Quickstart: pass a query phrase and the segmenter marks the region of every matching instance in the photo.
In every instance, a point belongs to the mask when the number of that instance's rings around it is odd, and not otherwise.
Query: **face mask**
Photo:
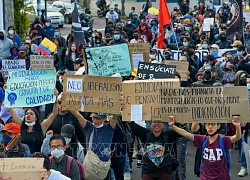
[[[212,54],[215,58],[218,57],[218,50],[216,50],[218,49],[214,50],[211,52],[211,56]]]
[[[140,35],[136,34],[132,36],[136,39],[140,38],[139,37],[139,36]]]
[[[131,24],[131,21],[127,21],[127,24]]]
[[[170,60],[171,58],[171,54],[164,56],[165,60]]]
[[[155,59],[155,55],[150,55],[150,59]]]
[[[250,90],[250,84],[247,84],[247,88],[249,92]]]
[[[12,54],[13,57],[17,57],[18,55],[18,51],[16,50],[12,50],[11,54]]]
[[[50,23],[45,23],[46,28],[47,27],[50,26]]]
[[[4,35],[0,35],[0,40],[4,40]]]
[[[4,135],[3,138],[3,143],[6,147],[7,146],[9,142],[10,142],[12,138],[10,136],[6,135]]]
[[[25,40],[25,43],[31,44],[31,40]]]
[[[14,30],[9,30],[9,32],[8,30],[9,34],[14,34]]]
[[[60,35],[60,33],[58,32],[54,32],[54,36],[57,37],[61,36]]]
[[[115,34],[114,36],[114,40],[119,40],[120,39],[120,35],[119,34]]]
[[[189,27],[185,27],[185,30],[188,31],[191,29]]]
[[[187,42],[183,42],[183,46],[186,47],[188,46],[188,43]]]
[[[65,140],[67,145],[71,142],[71,138],[64,137]]]
[[[96,35],[94,34],[92,34],[93,39]]]
[[[57,148],[53,150],[52,149],[51,154],[52,156],[58,158],[64,155],[64,151],[61,149],[57,149]]]
[[[243,55],[242,51],[237,51],[237,56],[243,56]]]
[[[207,49],[208,47],[208,45],[206,44],[202,44],[202,49]]]
[[[101,125],[97,126],[95,126],[96,128],[100,128],[104,126],[103,122]]]
[[[243,80],[240,80],[239,84],[242,86],[246,86],[247,84],[247,83],[246,79],[241,79]]]
[[[31,127],[35,125],[37,123],[34,121],[30,123],[26,122],[24,123],[28,126]]]
[[[179,29],[176,30],[177,33],[181,33],[183,31]]]

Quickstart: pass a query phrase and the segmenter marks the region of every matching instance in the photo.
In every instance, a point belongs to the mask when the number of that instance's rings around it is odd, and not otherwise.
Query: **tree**
[[[26,0],[14,0],[14,22],[16,33],[20,35],[22,37],[24,37],[27,31],[30,24],[30,20],[28,16],[27,17],[26,6],[24,2]]]
[[[121,6],[122,4],[121,10],[123,17],[125,14],[125,0],[121,0]]]

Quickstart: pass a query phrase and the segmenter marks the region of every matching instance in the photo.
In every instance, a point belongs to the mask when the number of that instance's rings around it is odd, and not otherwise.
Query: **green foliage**
[[[25,4],[24,3],[25,0],[14,0],[14,22],[17,35],[18,34],[22,37],[24,37],[25,36],[30,24],[30,20],[28,16],[27,15],[27,9]]]

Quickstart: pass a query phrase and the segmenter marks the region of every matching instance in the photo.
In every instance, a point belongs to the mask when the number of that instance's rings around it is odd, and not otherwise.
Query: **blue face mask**
[[[202,44],[202,49],[207,49],[208,47],[208,45],[206,44]]]
[[[3,143],[5,146],[8,145],[9,141],[10,142],[12,138],[9,136],[8,135],[4,135],[3,138]]]
[[[189,27],[185,27],[185,30],[188,31],[191,29]]]
[[[188,43],[187,42],[183,42],[183,46],[186,47],[188,46]]]
[[[243,55],[242,51],[237,51],[237,56],[243,56]]]
[[[119,40],[120,39],[120,35],[119,34],[115,34],[114,36],[114,40]]]
[[[60,35],[60,33],[58,32],[54,32],[54,36],[57,37],[61,36]]]
[[[214,49],[211,53],[211,56],[212,54],[215,58],[218,57],[218,52],[219,52],[217,48],[215,51]]]

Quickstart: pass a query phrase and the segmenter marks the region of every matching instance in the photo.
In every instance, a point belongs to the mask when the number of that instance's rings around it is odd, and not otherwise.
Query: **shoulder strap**
[[[227,163],[228,172],[229,170],[230,172],[231,166],[231,160],[230,153],[226,152],[223,140],[224,138],[221,136],[219,136],[219,145],[223,153],[223,155]]]
[[[205,149],[208,139],[207,135],[202,143],[201,156],[201,160],[200,169],[200,173],[202,171],[203,161],[204,163],[203,154]]]
[[[95,127],[93,127],[93,129],[90,135],[89,144],[89,150],[93,149],[92,148],[93,137],[94,135]]]
[[[68,176],[70,175],[71,171],[71,165],[73,158],[74,157],[68,156],[67,159],[66,168],[66,172]]]

